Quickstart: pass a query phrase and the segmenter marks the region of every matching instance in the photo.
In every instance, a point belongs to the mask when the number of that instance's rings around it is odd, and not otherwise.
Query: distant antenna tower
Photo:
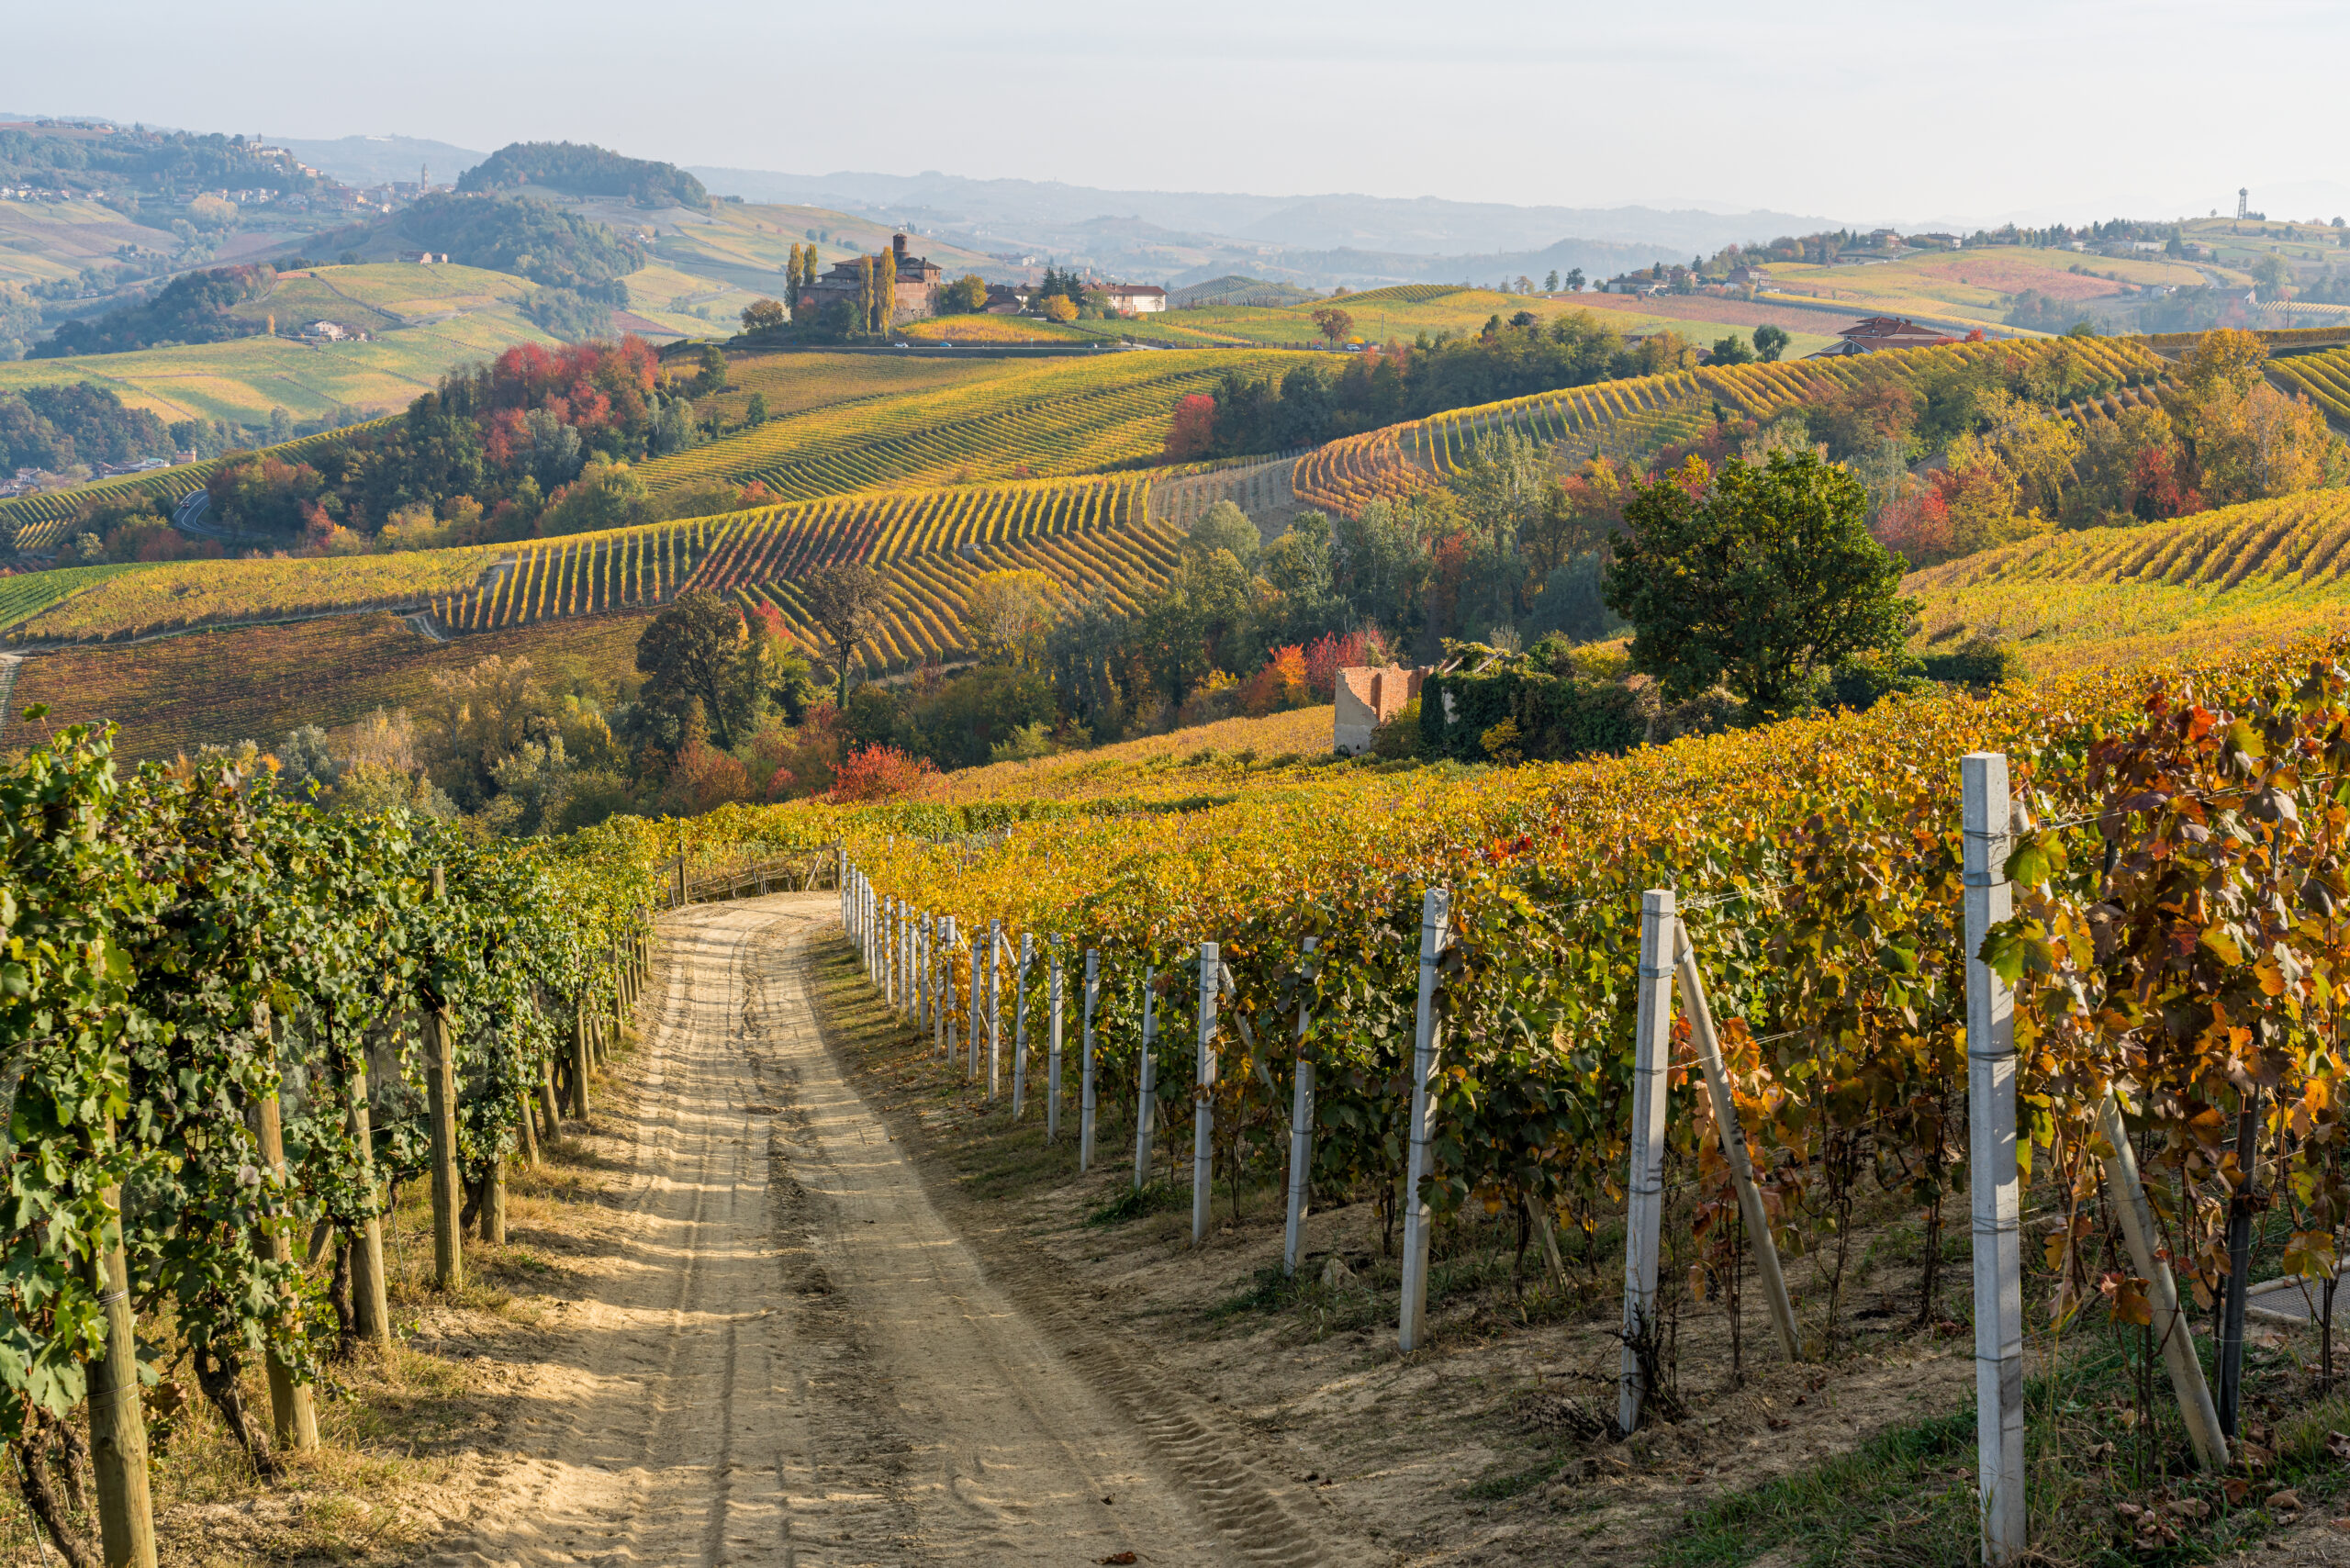
[[[2239,191],[2239,198],[2235,215],[2236,219],[2243,220],[2248,216],[2248,187],[2241,187]]]
[[[429,164],[420,164],[420,189],[429,191],[431,185],[430,178]]]

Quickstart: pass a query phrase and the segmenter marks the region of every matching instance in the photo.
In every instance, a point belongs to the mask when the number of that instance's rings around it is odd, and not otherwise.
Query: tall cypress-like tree
[[[875,283],[874,259],[869,255],[860,256],[859,276],[861,317],[865,332],[871,332]]]

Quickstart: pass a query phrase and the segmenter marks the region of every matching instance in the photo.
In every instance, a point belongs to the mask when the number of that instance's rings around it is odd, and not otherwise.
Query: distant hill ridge
[[[464,172],[457,183],[460,192],[476,193],[535,186],[578,196],[627,197],[647,207],[678,206],[700,210],[711,207],[711,195],[697,177],[667,162],[630,158],[590,144],[562,142],[512,142]]]

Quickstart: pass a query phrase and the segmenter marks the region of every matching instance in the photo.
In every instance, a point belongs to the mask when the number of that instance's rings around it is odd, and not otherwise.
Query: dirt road
[[[1148,1564],[1315,1562],[1315,1535],[1218,1435],[1153,1401],[1115,1350],[1022,1309],[1018,1291],[943,1218],[904,1151],[825,1049],[807,991],[806,944],[837,915],[832,894],[700,906],[666,925],[670,958],[648,1005],[630,1240],[621,1264],[575,1307],[569,1350],[541,1369],[507,1428],[519,1451],[498,1491],[512,1506],[476,1516],[471,1538],[445,1544],[438,1562],[472,1564],[1097,1562],[1129,1551]]]

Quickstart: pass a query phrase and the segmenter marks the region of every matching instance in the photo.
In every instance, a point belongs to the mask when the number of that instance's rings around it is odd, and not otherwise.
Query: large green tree
[[[648,677],[643,699],[655,706],[680,709],[699,700],[712,741],[722,749],[732,746],[752,719],[758,697],[755,666],[750,656],[750,636],[742,614],[732,602],[706,589],[688,592],[655,616],[638,641],[636,668]]]
[[[846,711],[850,661],[863,644],[876,634],[888,596],[887,585],[878,572],[862,562],[846,562],[816,568],[800,586],[802,601],[809,616],[833,645],[837,667],[837,708]]]
[[[1763,465],[1733,461],[1700,497],[1668,480],[1641,487],[1625,509],[1626,529],[1613,535],[1614,561],[1606,577],[1605,602],[1633,625],[1632,663],[1676,700],[1724,684],[1757,717],[1789,712],[1802,704],[1815,672],[1853,653],[1898,644],[1911,623],[1915,606],[1896,594],[1905,565],[1866,532],[1866,489],[1845,471],[1810,453],[1779,452]]]

